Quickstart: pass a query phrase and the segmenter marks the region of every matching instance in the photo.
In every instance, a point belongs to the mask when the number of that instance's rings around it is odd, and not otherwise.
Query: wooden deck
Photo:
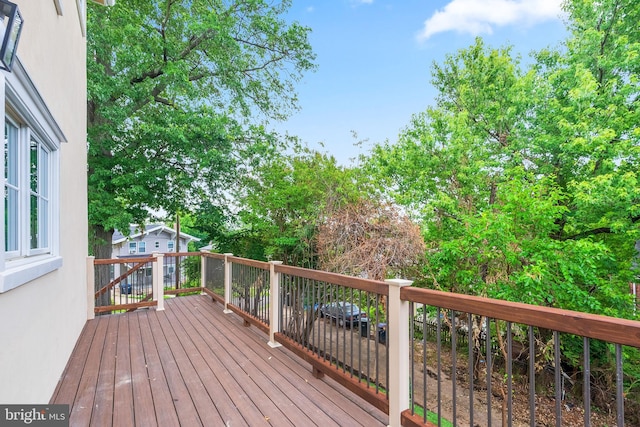
[[[326,377],[321,379],[314,378],[309,365],[283,348],[272,349],[267,344],[267,336],[256,328],[243,326],[243,321],[234,314],[223,314],[221,305],[213,303],[209,297],[199,295],[167,299],[163,313],[148,308],[131,313],[104,316],[88,321],[50,403],[71,404],[70,426],[235,426],[248,425],[305,426],[309,425],[372,426],[387,424],[388,416]]]

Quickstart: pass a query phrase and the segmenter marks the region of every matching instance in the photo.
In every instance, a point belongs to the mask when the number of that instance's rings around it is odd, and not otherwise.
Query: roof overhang
[[[163,232],[168,234],[174,239],[177,233],[175,229],[162,225],[154,225],[150,227],[143,230],[132,233],[128,236],[124,236],[118,239],[112,240],[112,245],[116,245],[128,241],[154,233],[159,234]],[[180,233],[180,238],[188,242],[193,241],[199,242],[201,239],[183,232]]]

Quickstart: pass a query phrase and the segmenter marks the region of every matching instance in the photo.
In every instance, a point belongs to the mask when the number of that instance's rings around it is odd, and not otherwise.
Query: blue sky
[[[342,165],[348,165],[351,159],[370,148],[373,144],[387,140],[394,142],[400,132],[409,122],[412,114],[422,111],[434,103],[435,93],[430,83],[430,69],[433,62],[442,62],[446,55],[472,44],[476,36],[482,36],[487,44],[494,47],[513,45],[525,62],[531,51],[559,44],[567,34],[559,10],[559,0],[294,0],[288,18],[312,28],[310,40],[317,57],[318,70],[307,74],[297,87],[301,110],[293,114],[290,119],[275,126],[276,131],[298,136],[311,147],[334,155]],[[353,143],[365,140],[359,149]],[[352,135],[352,131],[357,133],[357,140]]]

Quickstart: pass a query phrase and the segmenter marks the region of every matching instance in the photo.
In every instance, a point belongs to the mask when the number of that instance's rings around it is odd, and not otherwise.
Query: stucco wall
[[[18,56],[69,142],[61,144],[60,157],[60,252],[64,265],[56,271],[0,295],[0,403],[48,403],[86,320],[86,270],[87,240],[86,139],[86,41],[82,34],[75,0],[61,0],[64,15],[58,16],[53,0],[14,0],[19,6],[25,22],[18,49]]]

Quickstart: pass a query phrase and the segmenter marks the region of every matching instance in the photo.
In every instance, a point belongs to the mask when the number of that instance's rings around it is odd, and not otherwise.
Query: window
[[[159,249],[160,247],[160,243],[159,241],[155,241],[155,244],[154,245],[156,249]]]
[[[16,60],[13,72],[0,74],[0,84],[4,85],[4,98],[0,104],[4,120],[4,142],[1,147],[0,166],[2,170],[4,198],[0,230],[0,293],[5,292],[42,276],[62,266],[62,259],[59,255],[59,167],[60,143],[67,140],[19,60]]]
[[[48,149],[41,143],[31,138],[30,145],[30,244],[31,253],[47,253],[49,240],[48,236],[49,220],[50,215],[49,210],[49,193],[50,179],[48,174],[50,157]]]
[[[5,127],[4,160],[5,168],[5,256],[11,258],[19,255],[19,204],[18,204],[20,189],[18,179],[18,152],[17,129],[14,125],[6,122]]]
[[[4,144],[5,174],[5,204],[4,259],[9,261],[31,256],[51,253],[50,246],[51,192],[52,150],[36,138],[28,127],[20,126],[8,116],[5,121],[5,140]]]
[[[129,251],[128,249],[129,254],[136,254],[137,252],[137,243],[135,242],[129,242],[128,247],[129,245]]]
[[[146,253],[146,242],[142,241],[141,241],[139,242],[138,243],[138,252],[141,253]]]
[[[174,244],[175,242],[171,240],[170,240],[168,241],[167,242],[167,248],[168,252],[173,252],[174,250]]]

